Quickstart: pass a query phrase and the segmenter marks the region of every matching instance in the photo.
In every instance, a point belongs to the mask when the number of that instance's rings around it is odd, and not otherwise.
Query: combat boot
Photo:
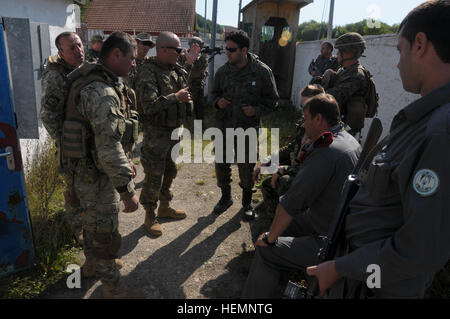
[[[245,190],[244,188],[242,195],[242,207],[240,211],[244,216],[245,220],[250,221],[248,220],[253,220],[255,217],[255,213],[251,205],[252,194],[252,190]]]
[[[144,224],[148,233],[151,235],[158,237],[162,235],[162,229],[156,217],[153,209],[151,210],[146,210],[146,212]]]
[[[222,195],[219,201],[215,206],[213,212],[217,214],[221,214],[227,210],[232,204],[233,206],[233,201],[231,195],[231,185],[227,185],[229,186],[221,187]]]
[[[145,295],[142,290],[129,287],[119,282],[119,284],[106,284],[106,283],[102,285],[102,290],[103,298],[106,299],[145,299]]]
[[[85,263],[83,264],[82,269],[82,273],[83,277],[88,278],[94,277],[96,274],[96,262],[95,258],[91,257],[86,257]],[[115,259],[115,263],[118,269],[120,270],[123,266],[123,262],[119,258]]]
[[[161,201],[157,212],[157,217],[162,218],[183,219],[186,218],[186,213],[182,210],[175,209],[171,208],[169,202]]]

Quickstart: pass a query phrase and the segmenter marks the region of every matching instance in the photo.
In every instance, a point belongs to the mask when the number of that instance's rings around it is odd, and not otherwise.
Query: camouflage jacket
[[[100,56],[100,52],[98,51],[96,51],[91,48],[87,51],[87,53],[85,59],[85,61],[93,63],[97,62]]]
[[[336,79],[330,88],[326,88],[326,92],[334,96],[339,104],[342,113],[345,114],[346,110],[346,106],[352,97],[358,96],[359,97],[364,97],[367,92],[369,84],[365,75],[363,71],[363,66],[358,62],[351,66],[345,68],[341,68],[337,71],[336,75]]]
[[[137,74],[138,73],[140,68],[144,63],[144,61],[148,59],[148,57],[145,57],[144,60],[138,59],[136,57],[136,67],[131,69],[129,72],[128,77],[125,81],[126,85],[134,90],[136,90],[136,85],[135,85]]]
[[[188,73],[188,85],[191,90],[196,90],[200,89],[203,90],[205,86],[206,82],[205,80],[208,75],[208,61],[206,55],[199,55],[198,59],[192,64],[189,64],[185,55],[184,54],[179,57],[178,62]]]
[[[83,77],[74,81],[72,85],[69,100],[78,101],[75,105],[76,109],[89,125],[89,138],[93,143],[88,143],[89,151],[97,169],[107,175],[114,186],[121,196],[121,199],[130,198],[135,194],[134,185],[132,178],[133,173],[125,150],[128,143],[124,143],[124,137],[127,127],[127,120],[131,114],[130,98],[125,93],[123,84],[119,83],[117,78],[111,71],[100,65],[98,65],[101,75],[106,80],[102,81],[93,81],[83,87],[78,91],[74,89],[77,85],[77,81],[85,81]],[[77,95],[77,91],[79,92],[79,98],[73,97],[73,95]]]
[[[270,68],[258,59],[256,55],[248,53],[248,63],[244,68],[240,69],[228,63],[219,68],[215,76],[212,91],[212,105],[217,108],[216,119],[218,127],[223,129],[228,128],[239,128],[260,127],[260,118],[262,114],[276,109],[279,97],[273,74]],[[247,117],[242,110],[241,105],[246,104],[253,107],[257,113],[252,117]],[[232,102],[226,109],[219,109],[217,103],[221,98],[225,98]]]
[[[174,66],[163,64],[154,57],[149,57],[141,67],[137,75],[136,82],[136,90],[138,110],[141,121],[145,128],[147,124],[165,128],[173,128],[178,127],[185,122],[186,119],[192,115],[192,102],[185,103],[179,102],[175,95],[179,90],[187,87],[187,72],[178,64]]]
[[[42,93],[40,115],[41,121],[51,137],[59,142],[62,131],[62,127],[64,119],[66,98],[68,94],[68,82],[67,75],[75,69],[58,56],[50,56],[45,64],[43,76],[41,80]]]

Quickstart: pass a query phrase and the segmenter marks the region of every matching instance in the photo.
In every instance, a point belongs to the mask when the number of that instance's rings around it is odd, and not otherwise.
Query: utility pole
[[[239,4],[238,19],[237,28],[240,29],[241,29],[240,26],[241,8],[242,6],[242,0],[239,0]]]
[[[204,39],[206,39],[207,27],[207,0],[205,0],[205,11],[204,20],[205,18],[204,25]]]
[[[215,46],[216,38],[216,32],[217,12],[217,8],[218,0],[213,0],[212,24],[211,40],[210,44],[210,48],[214,48],[216,45]],[[214,72],[214,58],[209,62],[209,66],[208,93],[208,101],[210,98],[213,84]]]
[[[332,38],[333,21],[334,9],[334,0],[331,0],[330,5],[329,19],[328,24],[327,40],[331,40]]]

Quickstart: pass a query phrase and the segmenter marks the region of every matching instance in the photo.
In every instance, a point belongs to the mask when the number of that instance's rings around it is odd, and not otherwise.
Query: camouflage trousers
[[[66,183],[66,191],[64,192],[65,204],[66,215],[70,225],[73,234],[76,236],[82,232],[82,209],[80,205],[80,201],[75,192],[74,187],[74,179],[72,173],[66,172],[62,174],[64,179]]]
[[[74,187],[84,213],[82,219],[84,242],[83,248],[86,258],[94,259],[96,263],[96,275],[101,279],[102,283],[112,284],[116,284],[120,278],[120,274],[115,263],[115,259],[121,246],[121,236],[118,230],[118,215],[120,208],[120,197],[110,181],[108,176],[97,169],[91,160],[83,159],[78,161],[75,169],[74,180]]]
[[[204,95],[204,89],[202,88],[197,88],[191,90],[192,99],[194,103],[194,109],[195,119],[199,120],[203,120],[204,118],[205,109],[207,104],[206,99]]]
[[[250,138],[246,137],[245,142],[245,146],[242,150],[238,150],[237,138],[235,136],[234,143],[234,162],[238,159],[237,167],[238,165],[239,177],[240,181],[239,186],[244,190],[248,191],[252,189],[254,185],[253,176],[253,170],[256,162],[251,163],[250,151],[257,153],[257,145],[250,145],[249,139]],[[215,140],[215,154],[216,158],[215,169],[217,181],[217,185],[221,188],[225,187],[231,184],[232,180],[231,175],[231,163],[226,160],[226,143],[224,138],[222,145],[223,157],[221,157],[217,151],[217,147],[216,142],[219,140]],[[244,157],[242,163],[239,163],[239,156],[238,152],[245,152]],[[222,134],[225,138],[225,133]]]
[[[279,202],[279,197],[283,195],[287,192],[293,181],[294,177],[288,175],[284,175],[279,178],[276,183],[276,188],[274,189],[271,185],[272,175],[265,178],[262,182],[262,186],[261,191],[263,195],[265,213],[267,218],[274,218],[276,208]]]
[[[172,149],[180,140],[171,140],[172,128],[163,128],[151,126],[147,126],[144,132],[144,136],[141,153],[141,161],[145,174],[142,191],[140,197],[140,204],[147,210],[154,210],[157,206],[158,200],[170,202],[173,196],[170,190],[171,185],[177,174],[177,168],[171,156]]]

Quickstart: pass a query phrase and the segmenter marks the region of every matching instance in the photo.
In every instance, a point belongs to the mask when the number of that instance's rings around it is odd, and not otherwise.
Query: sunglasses
[[[175,47],[167,46],[162,48],[166,48],[173,49],[179,54],[181,54],[183,52],[183,48],[179,47]]]
[[[227,51],[232,53],[237,51],[239,48],[230,48],[226,47],[226,49]]]

